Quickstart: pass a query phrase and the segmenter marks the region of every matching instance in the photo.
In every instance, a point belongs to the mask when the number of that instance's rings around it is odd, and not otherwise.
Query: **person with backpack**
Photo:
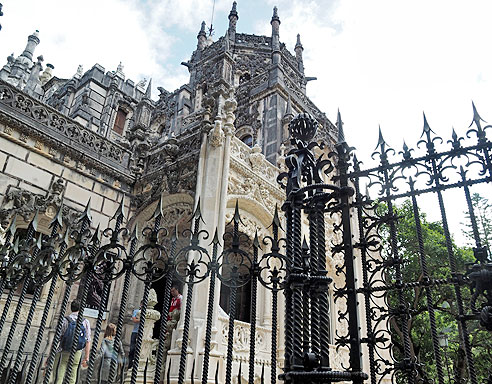
[[[112,362],[116,362],[117,370],[116,382],[120,382],[120,376],[124,362],[124,355],[123,346],[120,339],[119,346],[119,351],[117,355],[114,343],[114,339],[117,329],[115,324],[109,323],[106,328],[103,341],[102,341],[100,349],[96,358],[94,374],[92,379],[92,383],[103,384],[107,384],[108,382]]]
[[[74,336],[78,314],[80,307],[80,303],[75,299],[71,304],[71,309],[72,313],[64,318],[62,326],[62,337],[57,349],[57,354],[55,362],[55,368],[51,382],[55,384],[63,384],[72,345],[72,339],[77,344],[76,351],[73,362],[69,384],[75,384],[77,380],[80,363],[85,367],[87,367],[90,352],[91,336],[91,329],[89,321],[84,318],[81,329],[76,338]]]

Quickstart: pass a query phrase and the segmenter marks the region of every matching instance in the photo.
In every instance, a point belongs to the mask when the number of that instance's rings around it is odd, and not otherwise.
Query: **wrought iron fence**
[[[224,357],[226,384],[231,384],[236,373],[240,384],[242,365],[237,373],[233,371],[234,328],[238,290],[249,284],[251,288],[251,318],[248,370],[248,383],[255,383],[255,340],[258,285],[270,290],[272,299],[271,366],[270,383],[275,384],[278,377],[288,383],[306,383],[344,381],[360,383],[368,379],[374,384],[388,380],[408,383],[437,381],[441,384],[453,381],[445,376],[436,320],[437,307],[433,296],[438,288],[452,287],[458,323],[470,383],[478,383],[468,328],[470,323],[479,321],[487,330],[492,328],[491,266],[489,256],[481,243],[473,213],[469,188],[473,185],[492,181],[491,144],[486,138],[479,116],[474,107],[474,128],[467,133],[476,135],[478,143],[466,147],[454,132],[448,150],[438,153],[435,146],[436,138],[425,120],[423,140],[427,153],[416,158],[405,144],[401,154],[404,159],[392,162],[391,151],[381,136],[375,154],[380,160],[379,167],[363,170],[344,138],[340,114],[338,118],[338,141],[330,154],[323,145],[313,142],[317,127],[316,121],[306,114],[299,115],[290,124],[292,148],[285,160],[288,171],[278,177],[286,192],[283,223],[276,208],[271,227],[271,235],[251,242],[241,232],[241,217],[237,204],[229,230],[221,236],[204,229],[199,200],[191,220],[191,229],[181,233],[162,222],[161,203],[145,228],[126,228],[123,201],[113,218],[112,225],[103,231],[91,229],[90,201],[76,224],[62,233],[61,208],[51,223],[51,235],[43,239],[37,232],[37,214],[33,218],[23,239],[16,236],[15,217],[11,222],[0,251],[0,294],[7,294],[0,321],[0,331],[7,335],[0,361],[1,383],[49,383],[63,331],[64,318],[74,284],[83,280],[79,295],[81,303],[63,384],[69,383],[91,282],[95,278],[103,283],[101,297],[85,382],[101,381],[101,372],[94,369],[103,319],[112,281],[123,281],[117,318],[114,355],[118,355],[128,303],[131,278],[140,280],[144,286],[133,368],[125,374],[120,374],[116,358],[111,360],[108,382],[137,382],[146,316],[152,284],[164,278],[162,320],[156,354],[154,376],[149,378],[145,367],[144,380],[158,384],[163,380],[166,331],[172,283],[176,278],[186,286],[177,384],[195,380],[195,364],[193,360],[191,379],[187,374],[187,351],[193,302],[197,286],[208,280],[208,302],[201,378],[202,384],[209,382],[213,314],[218,301],[215,295],[217,281],[229,288],[227,351]],[[463,188],[475,235],[475,262],[468,273],[458,269],[447,221],[442,192],[451,188]],[[431,257],[424,249],[417,198],[426,193],[435,194],[440,209],[449,264],[449,276],[437,279],[427,265]],[[395,199],[410,198],[414,216],[419,253],[419,279],[412,280],[406,269],[407,261],[398,243],[398,218]],[[423,363],[412,349],[410,321],[415,314],[406,301],[416,287],[424,290],[434,361]],[[330,350],[330,315],[329,288],[332,280],[327,271],[327,255],[340,261],[335,271],[342,286],[333,285],[335,300],[339,303],[335,336],[336,353],[348,354],[347,365],[335,369]],[[58,281],[63,281],[64,290],[49,354],[45,359],[39,354]],[[32,354],[25,354],[26,344],[43,286],[49,286]],[[282,372],[277,371],[279,300],[284,300],[284,355]],[[29,308],[19,345],[15,351],[10,351],[23,305]],[[379,187],[378,200],[371,200],[360,191],[360,179],[368,178],[368,188]],[[466,169],[456,169],[455,160],[468,158],[468,167],[479,167],[476,179],[468,179]],[[3,329],[18,287],[20,291],[9,329]],[[26,302],[27,289],[33,282],[35,287],[30,302]],[[178,248],[179,238],[189,239],[189,243]],[[457,171],[460,179],[456,181],[447,174]],[[260,381],[268,382],[263,368]],[[217,364],[214,382],[219,382]],[[169,367],[166,380],[171,381]]]
[[[425,116],[422,135],[415,151],[405,144],[398,154],[385,141],[380,131],[377,147],[372,156],[380,162],[375,168],[363,169],[353,152],[344,142],[343,137],[339,140],[338,148],[344,147],[347,155],[339,166],[341,183],[351,181],[355,191],[354,200],[350,203],[357,220],[358,239],[353,245],[360,255],[361,269],[361,283],[357,290],[364,308],[365,334],[360,341],[366,345],[370,383],[375,384],[387,380],[410,383],[491,382],[490,357],[486,352],[491,341],[492,309],[492,282],[490,253],[479,233],[470,191],[473,186],[492,182],[492,161],[490,155],[492,144],[485,136],[490,125],[483,126],[483,121],[473,104],[473,120],[464,138],[459,136],[453,128],[451,139],[445,142],[432,131]],[[449,209],[456,209],[468,210],[474,240],[473,257],[464,260],[453,240],[448,219]],[[433,201],[441,223],[436,227],[442,235],[442,245],[445,256],[439,259],[436,250],[427,248],[420,207],[424,199]],[[417,252],[412,256],[402,243],[401,227],[404,223],[400,207],[396,204],[405,200],[411,214],[412,237]],[[451,362],[448,358],[447,344],[441,342],[444,322],[456,331]],[[461,201],[446,201],[444,193],[455,189],[462,194]],[[366,192],[360,191],[363,184],[376,195],[372,201]],[[430,344],[427,355],[416,347],[425,343]],[[338,297],[348,294],[347,290],[337,290]],[[475,336],[480,332],[483,338],[477,343]],[[481,371],[477,371],[477,362],[482,366]],[[342,124],[339,115],[338,124],[340,129]],[[443,296],[450,301],[443,302]],[[419,321],[421,326],[413,327]],[[473,328],[474,336],[469,333]]]

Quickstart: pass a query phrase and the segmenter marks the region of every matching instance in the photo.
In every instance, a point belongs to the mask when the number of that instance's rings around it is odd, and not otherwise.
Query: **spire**
[[[343,123],[341,117],[340,111],[338,109],[337,118],[337,122],[336,124],[338,129],[338,133],[337,144],[344,143],[345,141],[344,133],[343,128]]]
[[[272,30],[272,61],[275,65],[280,63],[280,51],[279,30],[280,20],[278,14],[278,10],[276,6],[273,9],[273,15],[271,20]]]
[[[304,49],[301,43],[300,36],[300,34],[297,34],[297,39],[296,43],[295,48],[296,59],[298,64],[298,70],[302,73],[304,73],[303,58],[303,51]]]
[[[151,98],[152,79],[152,77],[149,81],[146,91],[144,98],[145,96],[145,98],[150,100]]]
[[[205,21],[202,21],[201,26],[201,28],[197,36],[198,43],[197,44],[197,49],[203,50],[204,49],[206,45],[207,37],[205,27],[206,29],[206,25]]]
[[[231,40],[235,41],[236,26],[238,18],[238,14],[237,9],[236,10],[237,4],[235,0],[232,5],[232,8],[230,12],[228,17],[229,21],[228,33]]]

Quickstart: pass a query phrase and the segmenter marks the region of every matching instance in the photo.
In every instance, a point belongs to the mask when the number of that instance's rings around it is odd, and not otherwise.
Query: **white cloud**
[[[399,150],[404,137],[410,146],[417,142],[422,130],[422,111],[425,110],[432,128],[447,139],[453,126],[462,134],[471,120],[471,99],[475,102],[484,118],[492,121],[492,51],[488,49],[490,42],[489,19],[492,12],[492,3],[486,0],[466,2],[451,0],[415,0],[411,2],[388,0],[369,1],[365,0],[340,1],[320,0],[267,0],[268,6],[278,5],[281,22],[280,39],[292,52],[297,33],[301,34],[304,51],[306,75],[317,76],[319,80],[308,83],[308,95],[334,122],[337,108],[341,109],[347,141],[358,149],[360,159],[367,159],[376,144],[379,123],[387,142]],[[4,0],[3,28],[0,34],[0,61],[13,51],[18,56],[24,48],[28,34],[39,28],[41,43],[36,52],[55,65],[55,76],[71,77],[80,63],[87,69],[97,62],[109,70],[114,70],[121,59],[126,75],[135,81],[152,76],[155,84],[173,90],[188,80],[187,70],[178,63],[187,59],[196,46],[195,37],[202,21],[210,22],[213,0],[207,0],[88,0],[81,2],[62,0]],[[239,20],[238,27],[240,32],[271,35],[270,14],[255,15],[255,20],[245,20],[246,9],[265,8],[263,2],[249,0],[238,3]],[[216,0],[214,24],[225,23],[233,0]],[[247,22],[255,26],[253,31],[240,30]]]

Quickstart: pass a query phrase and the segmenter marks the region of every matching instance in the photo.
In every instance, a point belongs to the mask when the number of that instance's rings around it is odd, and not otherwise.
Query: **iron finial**
[[[36,242],[36,247],[40,250],[42,246],[42,233],[39,233],[38,238]]]
[[[92,221],[91,210],[90,205],[91,207],[91,197],[89,197],[88,201],[84,210],[82,214],[79,218],[78,221],[82,221],[84,218],[88,218],[87,219],[90,224]]]
[[[139,232],[138,222],[136,221],[132,232],[130,236],[130,240],[138,240],[138,230]]]
[[[112,220],[115,219],[115,220],[118,219],[119,216],[122,216],[123,219],[125,217],[124,206],[124,201],[125,197],[124,194],[117,209],[115,213],[112,218]]]
[[[40,211],[36,210],[35,214],[30,223],[29,226],[32,226],[32,229],[35,231],[37,231],[38,224],[38,220],[39,212]]]
[[[382,133],[381,126],[379,126],[379,131],[378,140],[376,148],[381,147],[381,152],[384,152],[387,144],[384,139]]]
[[[315,137],[317,130],[318,126],[318,122],[312,117],[307,113],[299,113],[289,124],[289,130],[290,134],[293,139],[298,140],[304,143],[308,143]]]
[[[96,228],[90,241],[93,245],[94,244],[98,242],[99,242],[99,238],[100,224],[98,224]]]
[[[424,111],[423,113],[424,125],[423,130],[423,134],[422,132],[421,138],[425,133],[427,137],[430,138],[430,132],[433,132],[430,127],[427,120],[425,113]]]
[[[190,220],[190,221],[195,220],[201,221],[204,223],[203,217],[201,211],[201,199],[199,196],[197,203],[197,204]]]
[[[244,225],[244,224],[241,219],[239,209],[238,199],[236,199],[235,208],[233,219],[234,222],[236,223],[240,223]]]
[[[480,127],[480,122],[486,122],[486,121],[482,119],[478,112],[476,107],[473,101],[472,100],[473,115],[473,119],[469,127],[471,127],[473,124],[474,123],[478,126],[476,127]]]
[[[255,236],[253,242],[253,246],[257,248],[261,248],[260,245],[258,234],[258,230],[256,228],[255,232]]]
[[[276,225],[278,228],[282,228],[281,223],[279,216],[278,210],[278,206],[276,203],[275,207],[273,219],[272,224]]]
[[[154,212],[153,218],[164,215],[163,214],[162,199],[162,194],[160,194],[158,203]]]
[[[310,249],[305,236],[304,235],[301,248],[303,252],[308,253]]]
[[[62,215],[63,211],[63,203],[61,203],[59,208],[55,216],[50,223],[49,228],[54,228],[55,225],[62,227],[63,225]]]
[[[214,234],[211,244],[218,245],[220,244],[219,236],[218,235],[218,231],[216,227]]]
[[[11,234],[12,239],[15,235],[16,229],[17,229],[16,224],[17,219],[17,215],[16,213],[13,217],[11,222],[10,223],[9,227],[8,227],[6,232]]]

